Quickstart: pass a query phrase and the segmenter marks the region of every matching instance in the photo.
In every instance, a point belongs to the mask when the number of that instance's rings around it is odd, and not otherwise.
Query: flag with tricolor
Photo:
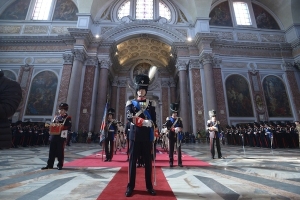
[[[102,121],[100,129],[100,138],[99,143],[101,147],[102,145],[102,143],[105,138],[105,133],[106,119],[106,115],[107,111],[108,103],[106,103],[105,107]]]

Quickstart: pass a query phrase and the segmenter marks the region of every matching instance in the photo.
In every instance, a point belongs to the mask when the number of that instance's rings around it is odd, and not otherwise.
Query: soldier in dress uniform
[[[60,135],[50,135],[50,139],[51,143],[50,142],[49,157],[47,162],[47,166],[46,166],[40,169],[44,170],[47,169],[52,169],[54,164],[55,158],[56,156],[58,160],[57,168],[58,170],[62,170],[64,159],[64,151],[66,139]],[[71,118],[72,117],[67,114],[68,108],[69,107],[67,103],[61,103],[58,110],[59,114],[54,117],[53,122],[56,123],[63,123],[63,125],[64,125],[62,130],[68,130],[70,133],[72,125]]]
[[[153,187],[151,179],[152,173],[152,159],[151,154],[153,150],[154,132],[157,131],[156,118],[156,114],[155,109],[156,103],[146,98],[148,87],[150,80],[147,75],[140,74],[135,77],[137,99],[127,101],[126,106],[126,112],[127,118],[131,123],[130,131],[129,135],[130,145],[129,153],[130,151],[129,166],[129,178],[127,188],[125,195],[127,197],[131,196],[135,187],[136,171],[136,165],[138,157],[141,156],[143,157],[145,166],[145,174],[146,188],[149,194],[156,195],[156,193]]]
[[[106,162],[108,161],[111,162],[113,156],[114,148],[114,142],[117,132],[118,128],[117,127],[117,122],[113,117],[115,113],[115,111],[113,108],[109,108],[107,114],[107,120],[105,128],[105,134],[106,132],[105,141],[105,149],[106,159],[103,161]]]
[[[171,116],[167,118],[167,120],[165,124],[167,128],[169,131],[169,161],[170,167],[173,167],[174,155],[174,148],[176,142],[177,144],[178,164],[178,166],[183,167],[182,162],[181,146],[181,142],[183,138],[182,128],[183,128],[182,118],[178,117],[179,104],[177,103],[172,103],[170,104]]]
[[[126,140],[127,146],[127,161],[129,161],[129,143],[130,139],[129,141],[130,126],[131,122],[129,120],[126,124],[125,129]]]
[[[210,143],[210,147],[211,155],[212,159],[214,159],[215,153],[215,141],[216,143],[216,144],[218,156],[219,160],[221,158],[223,158],[221,151],[219,136],[219,131],[221,130],[220,123],[216,118],[216,112],[215,110],[211,110],[210,112],[209,110],[209,115],[211,119],[207,121],[207,130],[209,131]]]

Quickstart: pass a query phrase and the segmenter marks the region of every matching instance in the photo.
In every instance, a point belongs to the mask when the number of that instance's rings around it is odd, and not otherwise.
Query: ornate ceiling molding
[[[122,39],[127,36],[129,36],[135,34],[143,34],[143,33],[156,35],[161,36],[163,35],[165,40],[166,39],[170,42],[168,43],[179,42],[183,42],[187,39],[186,38],[183,34],[176,30],[171,26],[167,24],[161,24],[157,22],[150,20],[139,20],[129,23],[125,23],[118,26],[105,32],[102,37],[102,41],[111,40],[115,40],[117,41]]]
[[[74,44],[75,41],[73,37],[69,35],[60,36],[62,35],[58,36],[1,36],[0,39],[0,44],[3,45],[21,45],[19,46],[31,44],[32,45],[40,44],[62,45]]]
[[[265,50],[292,50],[292,48],[291,44],[287,43],[280,43],[276,44],[272,43],[252,42],[244,42],[220,41],[214,41],[211,45],[212,48],[231,48],[246,49]]]

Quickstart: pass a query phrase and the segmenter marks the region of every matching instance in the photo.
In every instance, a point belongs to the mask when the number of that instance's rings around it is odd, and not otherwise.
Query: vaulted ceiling
[[[117,45],[117,54],[119,62],[120,65],[125,66],[129,64],[134,61],[143,59],[146,60],[152,60],[159,64],[161,66],[157,66],[160,67],[167,66],[169,62],[171,51],[171,46],[158,40],[153,38],[143,37],[137,37],[124,41]]]

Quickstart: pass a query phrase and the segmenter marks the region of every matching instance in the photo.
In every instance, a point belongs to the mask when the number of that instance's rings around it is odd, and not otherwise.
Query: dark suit
[[[141,156],[144,158],[145,166],[145,171],[146,189],[154,189],[151,181],[152,169],[152,161],[151,152],[153,147],[154,133],[153,127],[137,126],[132,119],[132,115],[134,116],[138,113],[140,109],[134,105],[134,101],[138,104],[141,102],[146,102],[146,100],[138,101],[138,100],[127,101],[126,110],[127,118],[131,123],[130,131],[129,135],[130,145],[129,153],[130,151],[129,168],[129,182],[127,187],[133,190],[135,186],[136,172],[136,165],[138,157]],[[150,120],[147,116],[146,111],[150,116],[154,126],[156,127],[156,121],[155,102],[148,101],[149,103],[145,110],[144,114],[143,112],[137,117]]]
[[[117,122],[115,120],[109,121],[109,119],[106,123],[106,130],[107,134],[105,138],[105,146],[106,160],[111,160],[113,156],[114,148],[114,141],[115,135],[117,132]]]

